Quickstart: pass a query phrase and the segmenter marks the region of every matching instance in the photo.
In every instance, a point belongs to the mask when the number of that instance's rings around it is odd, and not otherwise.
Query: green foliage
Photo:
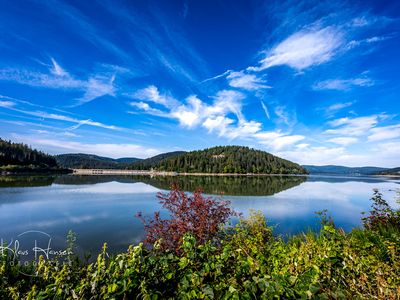
[[[168,171],[194,173],[226,173],[244,174],[248,173],[261,174],[306,174],[307,172],[304,168],[297,164],[280,158],[264,151],[257,150],[246,147],[238,146],[219,146],[212,148],[190,152],[176,156],[169,157],[142,167],[145,169],[153,168],[160,171]],[[133,168],[141,168],[140,163],[134,164]]]
[[[0,139],[0,165],[1,169],[8,171],[31,169],[52,168],[57,168],[58,166],[56,161],[54,157],[52,156],[31,148],[27,145],[24,144],[14,143]]]

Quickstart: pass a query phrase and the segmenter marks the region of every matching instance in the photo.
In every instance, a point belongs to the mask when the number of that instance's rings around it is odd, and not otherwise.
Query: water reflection
[[[291,188],[300,184],[306,181],[308,177],[302,176],[254,176],[250,177],[242,176],[163,176],[154,177],[146,176],[89,176],[67,175],[59,176],[4,176],[0,177],[0,187],[23,187],[46,186],[54,184],[67,185],[90,185],[103,183],[104,184],[111,182],[126,183],[140,183],[150,185],[159,189],[168,190],[174,182],[186,191],[193,191],[201,187],[206,194],[244,195],[251,196],[262,195],[272,195],[283,190]],[[101,187],[97,186],[96,188],[102,188],[106,191],[114,192],[114,189],[108,189],[106,185],[102,185]],[[138,189],[131,187],[130,191],[134,192]]]

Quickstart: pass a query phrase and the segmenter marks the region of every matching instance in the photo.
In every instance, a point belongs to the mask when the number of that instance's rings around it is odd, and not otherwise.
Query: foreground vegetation
[[[15,299],[234,299],[271,299],[275,298],[296,299],[300,298],[343,299],[398,299],[400,295],[400,213],[390,208],[379,192],[374,193],[372,211],[363,219],[364,227],[347,233],[335,227],[334,223],[322,211],[321,232],[310,232],[294,236],[286,241],[279,237],[274,237],[272,230],[266,223],[263,215],[254,212],[247,218],[241,218],[238,224],[216,228],[216,222],[226,220],[228,216],[234,214],[225,203],[203,197],[199,191],[191,197],[176,189],[169,194],[160,196],[161,203],[172,212],[170,220],[162,220],[157,213],[153,219],[146,219],[142,216],[148,236],[145,242],[153,243],[151,247],[141,244],[129,248],[127,252],[109,258],[106,244],[94,263],[84,264],[70,256],[63,265],[41,258],[36,266],[20,266],[12,263],[10,255],[3,255],[0,264],[0,297]],[[35,275],[28,277],[20,272]],[[221,211],[215,215],[216,207]]]

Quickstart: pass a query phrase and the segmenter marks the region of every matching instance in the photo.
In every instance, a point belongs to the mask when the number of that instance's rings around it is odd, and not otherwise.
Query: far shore
[[[73,169],[73,174],[76,175],[136,175],[159,176],[305,176],[309,174],[277,174],[247,173],[243,174],[237,173],[198,173],[176,172],[160,171],[136,170],[112,169]]]

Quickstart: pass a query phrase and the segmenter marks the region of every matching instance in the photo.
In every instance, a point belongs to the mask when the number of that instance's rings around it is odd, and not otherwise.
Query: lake
[[[368,212],[371,204],[370,199],[375,188],[379,189],[391,205],[396,207],[396,190],[400,188],[400,180],[371,177],[296,176],[214,177],[193,177],[105,176],[86,176],[64,175],[60,176],[0,176],[0,238],[5,242],[18,241],[20,249],[31,249],[35,240],[41,243],[51,241],[51,249],[65,249],[65,241],[69,229],[77,234],[77,251],[81,254],[88,252],[98,253],[104,242],[108,243],[109,251],[114,253],[126,250],[129,245],[139,242],[143,237],[143,225],[134,215],[139,211],[148,216],[161,209],[156,197],[157,192],[167,192],[172,183],[176,182],[186,191],[192,191],[201,186],[206,194],[219,196],[223,193],[224,200],[230,200],[233,208],[247,216],[250,209],[261,210],[265,215],[269,224],[274,225],[276,234],[286,235],[319,228],[319,220],[314,212],[327,209],[337,225],[347,231],[360,225],[361,212]]]

